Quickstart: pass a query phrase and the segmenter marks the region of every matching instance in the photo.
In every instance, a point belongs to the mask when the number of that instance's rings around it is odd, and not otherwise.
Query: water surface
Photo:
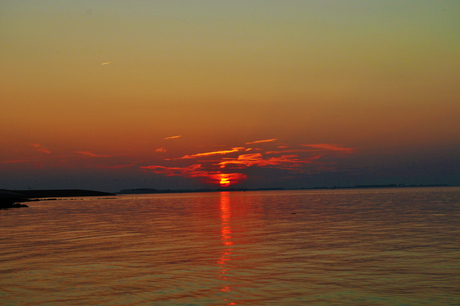
[[[11,305],[267,305],[460,305],[460,187],[445,188],[418,188],[194,193],[184,194],[132,195],[109,198],[79,198],[50,201],[31,202],[29,208],[0,210],[0,303]]]

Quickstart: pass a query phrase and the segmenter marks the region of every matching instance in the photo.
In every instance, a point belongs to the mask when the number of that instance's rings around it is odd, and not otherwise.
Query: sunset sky
[[[77,188],[110,191],[131,188],[167,189],[233,187],[237,188],[343,186],[362,184],[441,184],[460,185],[460,1],[425,0],[249,1],[45,1],[0,0],[0,189],[42,189]]]

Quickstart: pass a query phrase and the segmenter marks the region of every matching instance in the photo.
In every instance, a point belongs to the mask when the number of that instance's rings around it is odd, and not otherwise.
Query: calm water
[[[460,188],[426,188],[300,191],[236,192],[120,196],[110,199],[84,198],[31,202],[29,208],[0,210],[0,304],[9,305],[315,305],[460,305]]]

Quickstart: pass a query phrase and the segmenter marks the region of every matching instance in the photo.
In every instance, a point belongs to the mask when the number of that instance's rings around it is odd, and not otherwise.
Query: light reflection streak
[[[221,289],[222,292],[227,292],[231,291],[231,287],[229,286],[228,279],[230,268],[228,265],[231,260],[231,256],[233,251],[232,231],[230,223],[231,213],[230,201],[230,197],[229,192],[220,192],[220,205],[221,227],[221,242],[223,246],[220,257],[217,262],[220,268],[219,279],[225,282],[224,286]],[[236,303],[229,303],[226,305],[236,305]]]

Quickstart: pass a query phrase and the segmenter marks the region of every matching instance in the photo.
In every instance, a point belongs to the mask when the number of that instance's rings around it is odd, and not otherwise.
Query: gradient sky
[[[126,188],[212,188],[221,185],[235,188],[342,186],[361,184],[443,184],[460,185],[460,1],[393,1],[389,0],[311,1],[36,1],[0,0],[0,188],[18,189],[79,188],[114,191]]]

